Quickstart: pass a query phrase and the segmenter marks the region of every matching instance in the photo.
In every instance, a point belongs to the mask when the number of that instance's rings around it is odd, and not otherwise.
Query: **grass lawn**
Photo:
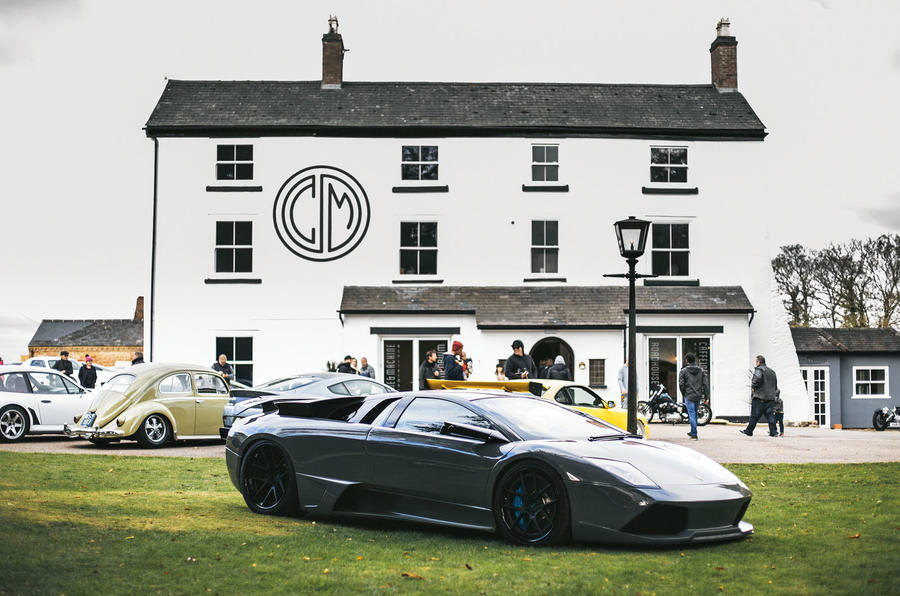
[[[521,594],[566,593],[671,594],[766,593],[821,594],[900,593],[900,464],[796,465],[729,465],[755,492],[745,519],[755,525],[756,536],[743,541],[705,546],[658,549],[628,549],[576,544],[557,549],[518,548],[486,534],[394,524],[370,524],[267,517],[251,514],[229,481],[223,460],[38,454],[0,452],[0,594],[183,593],[257,594],[266,593],[399,593]]]

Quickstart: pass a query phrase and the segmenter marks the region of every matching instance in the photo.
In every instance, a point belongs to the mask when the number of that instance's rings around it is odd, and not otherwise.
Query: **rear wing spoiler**
[[[278,411],[280,415],[293,417],[310,418],[333,418],[337,413],[351,408],[355,411],[365,400],[365,395],[348,397],[300,399],[294,398],[276,398],[262,402],[261,406],[264,412]]]
[[[465,381],[438,379],[426,379],[429,389],[482,389],[497,390],[514,393],[528,393],[540,397],[549,387],[539,381],[527,380],[485,381]]]

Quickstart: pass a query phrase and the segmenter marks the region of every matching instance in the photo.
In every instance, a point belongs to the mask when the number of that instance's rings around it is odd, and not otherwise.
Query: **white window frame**
[[[559,219],[532,219],[531,222],[532,225],[528,232],[533,236],[530,239],[529,262],[529,270],[531,274],[540,276],[545,275],[555,276],[559,275],[559,255],[560,251],[559,240]],[[544,251],[544,271],[534,271],[532,268],[532,252],[536,249],[540,249]],[[546,270],[547,256],[546,249],[556,249],[557,255],[557,270],[551,272]],[[534,244],[533,231],[534,222],[542,222],[544,229],[544,244]],[[546,225],[549,221],[556,224],[557,230],[557,243],[553,245],[546,243],[547,238]]]
[[[889,384],[889,366],[883,366],[867,365],[865,366],[852,366],[852,377],[851,381],[853,385],[851,399],[866,399],[891,400]],[[857,380],[857,370],[883,370],[885,374],[884,387],[884,394],[857,394]],[[873,383],[873,381],[863,381],[860,383]],[[879,380],[874,383],[881,383]]]
[[[256,179],[256,174],[255,159],[254,154],[255,152],[253,143],[237,142],[215,142],[215,163],[213,175],[213,179],[218,183],[228,183],[245,184]],[[219,165],[231,166],[234,177],[231,178],[219,178]],[[251,174],[249,178],[238,178],[237,173],[238,165],[249,165],[250,166]],[[238,159],[237,152],[237,146],[250,147],[251,159]],[[219,147],[232,147],[232,154],[230,159],[219,159]]]
[[[562,178],[559,155],[560,147],[560,143],[532,143],[529,148],[531,154],[530,159],[530,172],[529,176],[530,184],[535,185],[559,185]],[[534,170],[535,167],[548,167],[556,165],[556,180],[546,180],[546,168],[544,171],[544,180],[539,180],[535,179]],[[557,153],[555,162],[546,160],[546,150],[549,146],[555,148]],[[544,148],[545,159],[541,161],[536,161],[534,157],[534,150],[539,147]]]
[[[653,258],[654,252],[665,252],[669,254],[669,269],[670,273],[665,275],[660,275],[660,277],[668,279],[689,279],[696,276],[694,270],[694,265],[691,258],[692,232],[692,222],[683,220],[652,220],[649,232],[647,251],[650,257],[647,261],[648,271],[653,274]],[[668,248],[657,248],[653,246],[653,225],[665,225],[670,226],[670,240]],[[671,225],[683,225],[687,226],[688,232],[688,248],[674,248],[671,246],[672,242]],[[671,274],[671,254],[674,252],[683,252],[687,254],[687,262],[688,272],[685,274],[679,274],[675,275]]]
[[[220,338],[229,338],[232,342],[232,352],[236,357],[236,339],[243,339],[250,338],[254,359],[248,360],[238,360],[235,358],[226,360],[232,367],[234,374],[233,379],[239,380],[237,368],[238,365],[249,365],[253,367],[254,383],[261,381],[256,376],[257,371],[255,366],[256,344],[256,340],[259,329],[239,330],[227,329],[229,330],[213,330],[212,336],[210,340],[214,350],[216,360],[221,352],[217,350],[217,340]]]
[[[436,143],[421,143],[417,144],[405,144],[401,145],[401,162],[400,179],[403,184],[420,183],[423,185],[434,184],[440,180],[440,146]],[[407,161],[403,159],[403,153],[405,147],[417,147],[419,151],[419,159]],[[413,165],[417,166],[418,178],[403,178],[403,165]],[[434,147],[437,154],[437,159],[432,161],[423,160],[422,147]],[[422,166],[434,165],[437,169],[437,176],[434,178],[422,178]]]
[[[414,217],[406,218],[399,222],[398,237],[398,275],[404,278],[435,278],[440,270],[439,256],[440,230],[439,220],[436,218],[419,219]],[[419,257],[422,251],[430,251],[435,253],[435,273],[406,273],[400,272],[400,261],[401,255],[403,250],[410,251],[418,251],[417,264],[421,264]],[[417,224],[419,227],[419,242],[421,242],[421,224],[435,224],[437,239],[435,247],[418,245],[416,246],[402,246],[402,234],[403,224]]]
[[[212,249],[209,253],[209,272],[208,277],[214,279],[247,279],[259,277],[259,262],[257,258],[258,232],[260,228],[258,224],[258,214],[236,213],[209,213],[209,245]],[[251,248],[251,272],[222,272],[216,271],[216,248]],[[217,245],[217,222],[249,222],[251,226],[251,245]]]
[[[648,180],[650,185],[664,187],[681,186],[685,186],[689,184],[691,176],[690,167],[690,148],[685,145],[650,145],[650,161],[648,173],[649,175]],[[654,163],[652,157],[654,149],[658,150],[662,149],[666,150],[679,149],[683,149],[686,153],[686,160],[684,164],[672,164],[671,162],[661,163]],[[685,181],[672,181],[670,172],[667,173],[667,180],[663,181],[653,181],[652,170],[655,167],[661,167],[668,168],[677,167],[685,169]]]

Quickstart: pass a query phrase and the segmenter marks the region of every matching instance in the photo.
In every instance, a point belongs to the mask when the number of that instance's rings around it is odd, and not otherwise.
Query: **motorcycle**
[[[900,428],[900,406],[896,406],[892,411],[889,407],[885,407],[875,410],[873,417],[873,427],[878,431],[882,431],[889,427],[894,428]]]
[[[668,394],[664,385],[657,383],[651,392],[649,401],[639,401],[637,405],[638,412],[650,422],[655,414],[661,422],[690,422],[686,406],[683,402],[678,402]],[[708,402],[698,402],[697,407],[697,426],[704,426],[710,422],[712,415]]]

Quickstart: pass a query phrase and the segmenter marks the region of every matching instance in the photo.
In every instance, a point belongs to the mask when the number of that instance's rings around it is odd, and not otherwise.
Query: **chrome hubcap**
[[[16,439],[21,435],[24,429],[25,420],[19,411],[15,410],[6,410],[0,417],[0,431],[4,437],[11,439]]]
[[[163,440],[166,434],[165,423],[157,416],[151,416],[144,422],[144,429],[147,436],[152,442],[157,443]]]

